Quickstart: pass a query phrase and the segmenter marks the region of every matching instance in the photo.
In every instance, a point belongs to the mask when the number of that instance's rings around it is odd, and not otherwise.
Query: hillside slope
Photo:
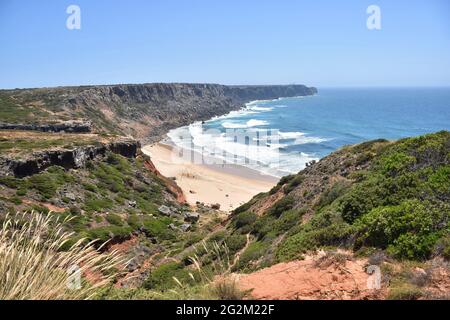
[[[46,88],[32,89],[0,90],[0,122],[9,124],[14,123],[43,123],[73,120],[90,121],[95,131],[127,135],[145,141],[156,141],[170,129],[189,124],[196,121],[206,120],[218,115],[222,115],[241,108],[243,104],[252,100],[271,99],[286,97],[310,95],[317,93],[317,89],[301,85],[271,86],[228,86],[212,84],[161,84],[135,84],[92,86]]]
[[[328,246],[347,248],[357,251],[385,250],[387,254],[400,259],[426,260],[434,256],[450,257],[450,132],[443,131],[437,133],[393,142],[377,140],[346,147],[309,166],[298,174],[285,177],[268,193],[258,195],[248,203],[235,210],[232,224],[234,233],[241,234],[251,233],[256,240],[240,262],[240,268],[252,268],[300,258],[304,252]]]
[[[236,281],[243,290],[253,290],[253,297],[261,299],[382,299],[388,297],[394,299],[406,299],[431,298],[448,299],[450,292],[449,269],[450,246],[450,132],[443,132],[395,141],[377,140],[342,148],[294,175],[285,177],[271,191],[257,195],[249,202],[234,211],[222,228],[218,228],[208,234],[193,252],[184,251],[153,269],[144,288],[167,292],[179,286],[173,277],[189,279],[189,272],[197,267],[230,280],[226,286],[222,280],[211,285],[230,289]],[[366,286],[369,276],[366,268],[376,265],[382,270],[382,289],[373,291]],[[196,290],[195,283],[185,289],[192,294]],[[133,291],[139,298],[146,291]],[[117,291],[112,296],[124,294]]]

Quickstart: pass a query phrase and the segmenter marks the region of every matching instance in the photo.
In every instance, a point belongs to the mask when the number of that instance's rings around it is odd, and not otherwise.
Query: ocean
[[[171,143],[188,151],[196,151],[197,159],[192,156],[193,152],[187,152],[193,161],[214,161],[223,165],[230,163],[246,166],[265,174],[279,177],[297,172],[305,167],[308,162],[319,159],[343,146],[373,139],[383,138],[391,140],[444,130],[450,130],[450,88],[320,88],[317,95],[304,97],[284,98],[267,101],[253,101],[244,108],[202,123],[198,122],[187,126],[171,130],[168,134]]]

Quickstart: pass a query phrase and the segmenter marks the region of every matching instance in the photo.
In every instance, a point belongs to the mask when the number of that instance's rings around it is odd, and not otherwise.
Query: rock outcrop
[[[92,124],[88,121],[61,121],[63,122],[49,123],[34,124],[14,123],[6,123],[0,122],[0,129],[7,130],[27,130],[47,132],[56,132],[79,133],[86,133],[91,132],[91,128]]]
[[[5,156],[0,156],[0,176],[10,176],[23,177],[35,174],[40,172],[51,166],[60,166],[68,169],[84,167],[88,161],[105,155],[107,151],[113,152],[129,158],[135,158],[140,145],[138,141],[118,141],[106,144],[93,145],[77,147],[72,149],[58,149],[35,152],[24,158],[17,159],[13,157]]]

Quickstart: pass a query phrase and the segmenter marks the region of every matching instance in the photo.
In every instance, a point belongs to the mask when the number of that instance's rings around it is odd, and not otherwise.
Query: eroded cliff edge
[[[1,120],[2,124],[30,124],[55,123],[68,120],[91,121],[93,130],[99,132],[113,133],[121,135],[130,135],[144,142],[156,141],[170,129],[189,124],[195,121],[206,120],[212,117],[225,114],[231,111],[240,109],[244,103],[254,100],[271,99],[282,97],[305,96],[317,93],[317,88],[300,85],[236,86],[227,86],[215,84],[172,84],[157,83],[153,84],[131,84],[28,89],[0,90]]]

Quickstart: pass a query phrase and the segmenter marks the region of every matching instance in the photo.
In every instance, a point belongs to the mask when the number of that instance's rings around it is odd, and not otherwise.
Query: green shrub
[[[135,230],[139,229],[142,225],[143,226],[141,219],[135,214],[130,214],[128,218],[127,223]]]
[[[197,243],[198,243],[204,239],[204,237],[202,234],[196,233],[188,233],[186,236],[186,240],[184,244],[184,246],[185,248]]]
[[[170,222],[163,219],[147,218],[143,220],[143,228],[145,232],[148,236],[153,237],[159,238],[163,240],[171,239],[175,236],[174,235],[172,230],[168,229],[168,225]]]
[[[349,191],[339,198],[339,202],[340,210],[345,221],[351,223],[360,216],[369,212],[373,208],[384,204],[387,191],[381,186],[382,177],[377,176],[373,176],[360,183],[353,185]]]
[[[250,244],[240,257],[237,266],[239,268],[247,267],[248,266],[250,262],[255,261],[259,259],[264,255],[268,248],[269,244],[265,242],[263,242],[258,241]]]
[[[92,213],[93,212],[100,212],[106,209],[110,209],[113,207],[113,203],[111,199],[107,198],[98,198],[90,197],[85,201],[84,210],[85,210]]]
[[[119,215],[110,213],[111,214],[106,215],[106,219],[110,224],[118,226],[122,226],[123,225],[123,221],[121,217]]]
[[[193,279],[189,276],[189,272],[185,269],[183,264],[175,262],[172,262],[161,265],[152,271],[144,283],[144,288],[148,289],[164,291],[177,287],[178,285],[174,278],[184,284],[193,284]]]
[[[260,240],[267,236],[269,234],[275,237],[289,231],[295,226],[301,222],[301,218],[306,211],[305,209],[293,209],[283,212],[277,220],[277,217],[267,214],[257,219],[255,223],[253,228],[253,232],[258,238]]]
[[[293,259],[300,258],[302,254],[309,250],[313,250],[320,247],[331,246],[336,246],[343,247],[348,246],[352,235],[354,232],[354,228],[343,220],[339,213],[332,211],[324,211],[313,216],[310,221],[303,225],[299,226],[295,233],[288,233],[288,235],[277,248],[276,255],[278,261],[288,261]]]
[[[235,234],[237,235],[232,235],[228,236],[225,240],[225,242],[230,251],[230,254],[233,254],[237,252],[244,247],[247,241],[247,237],[245,235]]]
[[[0,179],[0,183],[10,188],[15,189],[19,188],[23,186],[23,180],[10,176],[1,176]]]
[[[59,167],[49,167],[46,172],[44,172],[30,176],[27,181],[29,188],[34,189],[45,199],[50,199],[54,197],[59,187],[65,184],[73,181],[73,178],[69,175],[65,173],[63,168]]]
[[[331,188],[322,193],[319,199],[317,206],[317,210],[319,210],[324,207],[330,204],[338,198],[347,192],[351,185],[351,182],[350,182],[346,180],[340,180],[333,184]]]
[[[214,233],[210,236],[209,241],[216,242],[220,242],[226,238],[227,232],[224,230],[220,230]]]
[[[16,205],[18,205],[22,204],[22,199],[20,197],[14,196],[10,198],[9,197],[9,201]]]
[[[365,245],[391,249],[391,253],[400,258],[419,259],[427,258],[431,253],[439,237],[438,232],[446,226],[449,216],[450,209],[447,204],[442,207],[437,207],[428,202],[422,202],[418,200],[407,200],[397,206],[378,207],[372,210],[354,223],[359,233],[358,241]]]
[[[256,221],[257,217],[253,212],[245,211],[234,216],[232,220],[233,223],[236,228],[238,229],[248,225],[251,225]]]
[[[123,227],[115,226],[106,226],[108,227],[103,227],[92,229],[90,229],[87,233],[89,240],[98,240],[103,243],[111,239],[119,240],[123,240],[127,239],[130,235],[133,230],[129,227],[121,226]]]
[[[25,196],[27,194],[27,190],[23,188],[21,188],[17,190],[16,193],[17,196]]]
[[[292,209],[295,203],[294,198],[294,197],[289,195],[284,197],[278,201],[269,209],[268,214],[278,217],[284,212],[288,210]]]
[[[82,187],[83,186],[85,190],[90,191],[96,193],[98,192],[98,190],[96,186],[92,184],[88,183],[82,183]]]
[[[391,286],[389,290],[388,299],[391,300],[416,300],[422,297],[423,293],[421,289],[411,284],[410,284],[405,283],[398,286]]]
[[[302,175],[298,175],[296,176],[288,182],[283,191],[286,195],[292,191],[304,181],[304,176]]]
[[[416,162],[416,158],[405,153],[401,152],[396,152],[382,157],[379,164],[381,169],[382,173],[389,175],[394,175],[398,174],[403,171],[406,170]]]
[[[450,165],[446,165],[439,168],[433,173],[429,176],[428,180],[429,186],[430,184],[431,189],[437,192],[444,193],[448,196],[446,197],[449,198],[450,192]]]

